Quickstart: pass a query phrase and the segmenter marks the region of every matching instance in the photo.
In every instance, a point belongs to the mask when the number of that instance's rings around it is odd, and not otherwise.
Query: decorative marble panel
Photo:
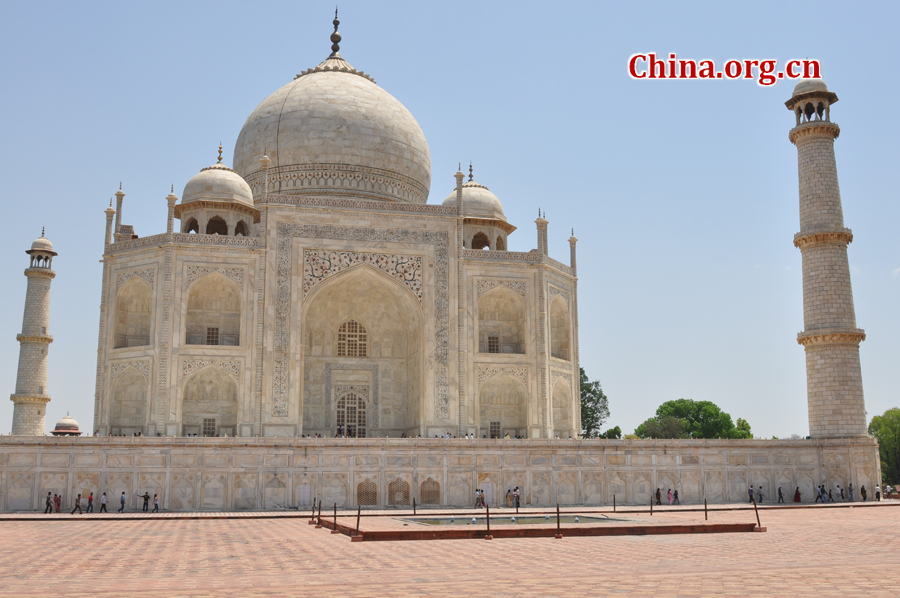
[[[568,384],[570,389],[573,388],[572,381],[572,373],[563,372],[556,370],[551,370],[551,386],[554,384],[557,378],[561,378]]]
[[[243,289],[244,273],[244,269],[239,267],[236,268],[216,267],[187,266],[187,272],[186,283],[188,287],[194,282],[203,276],[212,272],[216,272],[221,274],[238,284],[239,287]]]
[[[569,304],[569,294],[566,292],[555,287],[550,284],[548,294],[550,302],[557,296],[562,297],[568,308]]]
[[[152,267],[136,270],[118,273],[116,279],[116,292],[118,292],[124,284],[134,276],[138,276],[146,280],[150,283],[151,287],[154,285],[156,268]]]
[[[342,397],[349,393],[353,393],[367,400],[369,397],[369,386],[356,386],[338,385],[334,387],[335,397]]]
[[[182,361],[181,381],[183,382],[188,376],[201,369],[208,366],[213,366],[222,369],[233,376],[236,380],[240,381],[241,367],[241,361],[232,359],[228,360],[194,359]]]
[[[483,366],[478,368],[478,384],[479,388],[488,378],[501,373],[506,373],[520,380],[527,389],[528,367],[519,367]]]
[[[408,287],[421,303],[423,298],[422,256],[411,256],[319,250],[305,250],[304,254],[303,277],[303,296],[305,297],[314,286],[332,276],[357,264],[368,264],[379,269]]]
[[[379,366],[376,364],[369,365],[339,364],[326,364],[325,369],[325,395],[326,401],[332,401],[331,383],[333,370],[367,370],[372,372],[372,383],[371,387],[372,397],[372,426],[376,428],[379,426],[380,414],[379,379]],[[365,389],[363,397],[369,400],[368,387],[362,386],[348,386],[340,385],[335,387],[337,396],[349,391],[341,389]],[[325,410],[325,427],[330,429],[331,425],[330,416],[331,412],[330,408]],[[361,392],[357,390],[353,392]]]
[[[149,381],[150,373],[150,359],[142,360],[123,362],[116,362],[111,365],[111,372],[112,380],[116,380],[124,371],[130,367],[137,369],[144,377],[145,379]]]
[[[481,280],[478,280],[476,284],[477,299],[480,299],[483,294],[499,286],[506,286],[517,293],[525,299],[526,293],[526,283],[522,281]]]

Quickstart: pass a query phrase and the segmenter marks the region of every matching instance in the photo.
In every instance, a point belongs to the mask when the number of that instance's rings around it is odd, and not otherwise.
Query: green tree
[[[879,444],[882,472],[883,483],[890,484],[900,484],[900,408],[893,408],[886,411],[883,415],[873,417],[868,428],[869,434],[876,438]]]
[[[599,435],[601,438],[612,439],[621,439],[621,429],[618,425],[614,427],[609,429]]]
[[[599,380],[589,381],[584,369],[580,367],[581,411],[582,437],[597,437],[603,423],[609,418],[608,398],[603,392]]]
[[[707,401],[695,401],[684,398],[665,402],[657,409],[655,417],[648,419],[635,430],[635,434],[643,438],[753,438],[748,421],[739,418],[737,427],[729,414],[724,412],[714,403]]]

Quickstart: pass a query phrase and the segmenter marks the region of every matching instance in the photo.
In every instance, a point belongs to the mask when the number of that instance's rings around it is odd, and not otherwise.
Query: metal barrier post
[[[557,539],[561,539],[562,537],[560,526],[560,514],[559,503],[557,503],[556,508],[557,529],[557,533],[555,534],[555,538]]]
[[[489,505],[485,502],[486,512],[486,516],[487,530],[485,538],[487,540],[493,540],[492,536],[490,532],[490,509]]]

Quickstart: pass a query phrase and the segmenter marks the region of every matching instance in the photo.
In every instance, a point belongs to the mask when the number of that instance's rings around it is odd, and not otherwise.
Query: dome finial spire
[[[340,34],[338,33],[338,29],[340,22],[338,18],[338,8],[336,5],[335,13],[335,17],[333,21],[334,31],[329,38],[332,42],[331,50],[332,48],[332,54],[338,54],[340,48],[339,43],[342,39]]]
[[[40,236],[44,237],[45,235],[45,227],[42,226],[42,235]]]
[[[472,161],[470,161],[469,172],[469,180],[470,182],[473,181],[473,168]]]
[[[221,163],[222,161],[222,155],[223,147],[221,143],[221,141],[218,148],[218,158],[217,163]]]

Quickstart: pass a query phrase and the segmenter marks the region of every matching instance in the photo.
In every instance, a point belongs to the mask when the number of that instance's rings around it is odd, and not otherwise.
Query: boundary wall
[[[851,483],[856,491],[864,485],[873,497],[875,484],[880,484],[880,462],[877,442],[869,437],[813,440],[653,440],[352,439],[243,438],[75,437],[0,436],[0,512],[41,511],[48,492],[61,495],[63,507],[71,512],[75,495],[93,493],[98,511],[100,494],[106,492],[111,512],[118,509],[120,494],[125,491],[128,511],[140,508],[139,493],[159,494],[162,511],[307,509],[315,501],[340,507],[404,505],[473,507],[475,488],[484,489],[491,505],[505,505],[506,490],[519,486],[523,506],[588,505],[626,504],[647,505],[656,489],[678,489],[682,503],[747,502],[747,486],[762,487],[766,503],[775,501],[779,485],[789,503],[798,487],[804,503],[814,501],[814,489],[822,483],[834,491]]]

